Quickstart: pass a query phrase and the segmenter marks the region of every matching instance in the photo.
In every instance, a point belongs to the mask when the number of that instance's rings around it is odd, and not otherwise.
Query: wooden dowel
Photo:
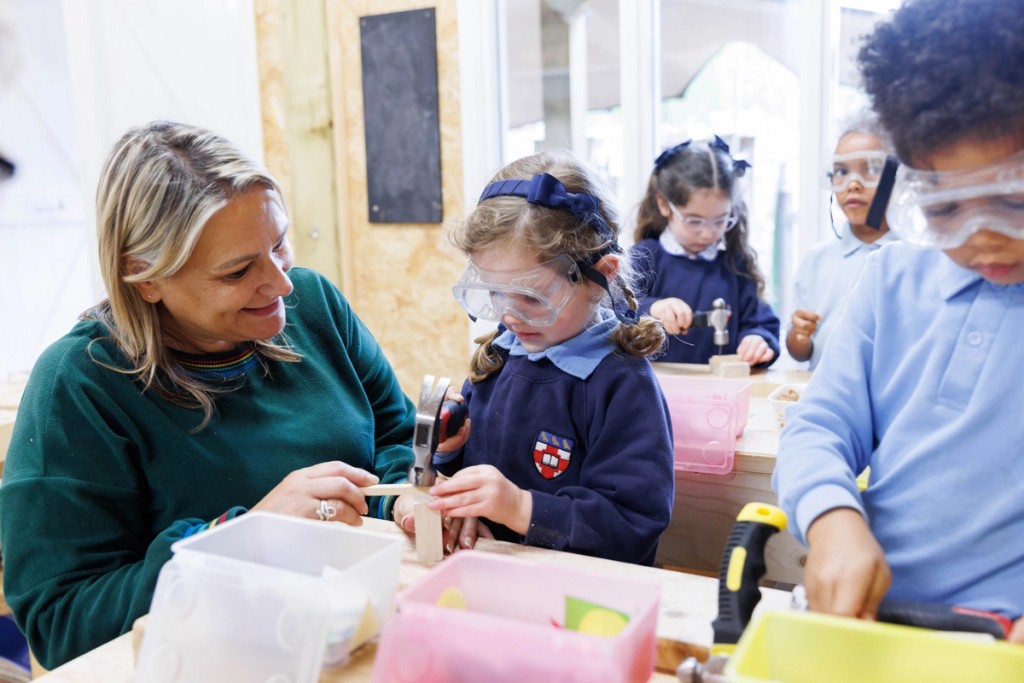
[[[362,487],[360,490],[367,496],[377,496],[400,495],[411,493],[426,493],[430,487],[417,487],[410,483],[404,482],[405,483],[385,484],[380,484]]]

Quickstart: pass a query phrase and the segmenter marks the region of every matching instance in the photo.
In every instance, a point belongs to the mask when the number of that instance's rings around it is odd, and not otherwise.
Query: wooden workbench
[[[3,466],[13,430],[16,413],[25,385],[25,381],[9,382],[0,382],[0,476],[2,476]]]
[[[747,502],[777,503],[777,498],[771,486],[771,479],[779,446],[780,431],[773,407],[765,397],[780,384],[809,381],[810,372],[783,370],[753,371],[749,379],[753,382],[747,426],[737,443],[733,470],[725,475],[676,472],[676,494],[671,524],[661,537],[657,561],[659,565],[679,567],[716,576],[721,560],[721,555],[738,513]],[[801,584],[806,551],[788,532],[772,536],[766,549],[767,580],[784,584]],[[655,371],[660,374],[711,377],[707,365],[654,363]]]
[[[669,672],[686,656],[706,657],[712,638],[711,622],[717,613],[717,581],[707,577],[592,558],[579,555],[502,542],[481,540],[477,552],[491,552],[510,555],[540,563],[575,566],[612,575],[636,577],[661,582],[662,594],[657,628],[659,671],[650,680],[664,683],[679,680]],[[134,677],[132,634],[128,633],[56,669],[37,680],[47,683],[129,683]],[[362,683],[371,681],[376,644],[372,641],[354,652],[346,668],[324,671],[320,683]],[[409,585],[429,571],[429,567],[418,562],[411,539],[404,547],[399,574],[399,588]],[[765,588],[759,609],[787,609],[790,599],[789,593]],[[364,528],[402,535],[394,523],[367,519]]]
[[[808,371],[798,370],[783,370],[772,368],[766,369],[753,369],[748,379],[753,383],[751,396],[756,397],[765,397],[774,389],[782,384],[788,383],[807,382],[812,374]],[[652,366],[657,374],[705,377],[716,377],[711,372],[710,365],[703,364],[653,362]]]

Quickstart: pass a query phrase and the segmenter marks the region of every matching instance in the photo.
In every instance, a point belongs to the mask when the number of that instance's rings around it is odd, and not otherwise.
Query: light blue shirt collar
[[[596,315],[598,322],[586,328],[577,336],[538,352],[528,352],[511,331],[506,330],[494,340],[493,344],[508,350],[511,356],[525,356],[533,362],[546,358],[564,372],[585,381],[605,357],[615,349],[611,336],[614,330],[620,323],[612,311],[606,308],[600,308]]]
[[[983,279],[979,274],[960,266],[947,256],[941,262],[941,272],[936,274],[938,278],[938,289],[944,300],[948,301],[975,283]]]
[[[879,239],[872,243],[868,243],[864,242],[854,235],[848,221],[845,226],[840,238],[842,249],[843,256],[849,256],[861,249],[865,249],[869,251],[875,250],[888,243],[899,240],[895,234],[890,230],[883,234]]]

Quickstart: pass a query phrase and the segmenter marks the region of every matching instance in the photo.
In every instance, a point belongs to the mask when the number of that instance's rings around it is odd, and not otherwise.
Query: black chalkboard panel
[[[361,45],[369,219],[370,223],[440,223],[442,218],[442,207],[435,9],[425,9],[361,17]]]

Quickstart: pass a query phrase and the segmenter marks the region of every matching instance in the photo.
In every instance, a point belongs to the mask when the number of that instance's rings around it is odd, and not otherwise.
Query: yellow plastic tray
[[[1024,679],[1024,646],[997,642],[985,642],[922,629],[802,612],[765,612],[746,629],[726,669],[726,676],[731,683],[962,683],[969,681],[992,683],[1021,683]]]

